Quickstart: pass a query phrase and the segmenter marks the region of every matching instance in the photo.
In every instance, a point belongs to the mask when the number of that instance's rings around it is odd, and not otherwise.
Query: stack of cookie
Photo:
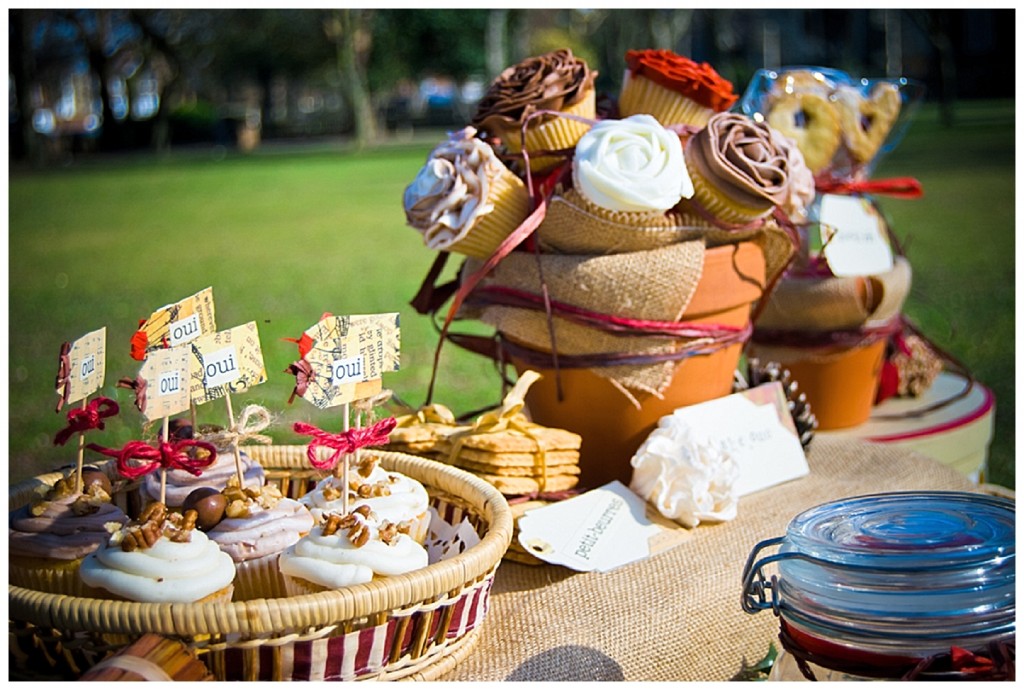
[[[410,410],[396,417],[396,427],[390,433],[388,442],[383,448],[390,451],[420,456],[435,460],[445,460],[446,450],[443,444],[448,436],[462,427],[457,426],[454,414],[444,405],[432,404],[414,411]]]
[[[505,496],[514,496],[567,491],[578,484],[580,470],[578,465],[581,436],[565,430],[545,427],[528,422],[525,418],[502,429],[486,430],[476,426],[460,428],[437,444],[447,450],[446,462],[471,472],[492,484]]]
[[[442,460],[472,473],[495,486],[508,500],[516,520],[527,511],[572,496],[579,481],[579,451],[582,439],[579,435],[562,429],[546,427],[531,422],[522,411],[524,395],[529,386],[540,377],[536,371],[525,371],[503,401],[501,408],[483,415],[470,426],[458,427],[437,444],[443,455]],[[543,563],[518,544],[516,526],[506,558],[522,563],[538,565]]]

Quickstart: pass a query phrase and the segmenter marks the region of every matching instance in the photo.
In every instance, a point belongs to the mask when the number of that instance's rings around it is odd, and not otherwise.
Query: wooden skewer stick
[[[77,456],[76,468],[75,493],[81,493],[84,488],[83,474],[84,462],[85,436],[85,432],[79,432]],[[88,395],[82,399],[81,408],[86,409],[88,402]]]
[[[167,469],[166,467],[161,467],[160,499],[160,503],[166,505],[166,491]],[[162,438],[165,443],[170,443],[169,434],[169,416],[163,416],[162,433]]]
[[[348,482],[348,477],[350,461],[349,453],[344,453],[341,459],[342,465],[342,500],[343,514],[347,515],[349,511]],[[346,402],[342,404],[343,424],[343,432],[348,432],[350,429],[350,404]]]
[[[232,446],[235,462],[236,471],[238,478],[240,488],[245,489],[244,476],[237,440],[232,442]],[[232,407],[231,398],[229,393],[225,393],[225,398],[229,424],[229,428],[232,433],[237,433],[235,420]]]

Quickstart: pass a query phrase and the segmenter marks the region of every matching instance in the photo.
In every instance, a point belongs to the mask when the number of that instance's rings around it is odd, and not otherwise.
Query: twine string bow
[[[454,413],[447,407],[439,403],[432,403],[422,407],[417,410],[401,415],[396,418],[396,428],[402,428],[425,424],[436,424],[448,426],[456,426],[456,419]]]
[[[535,442],[536,448],[533,452],[535,468],[540,493],[545,490],[547,474],[546,453],[542,439],[535,433],[539,426],[530,421],[522,411],[525,404],[525,395],[530,386],[541,377],[537,371],[527,370],[520,377],[504,398],[501,407],[480,416],[473,425],[456,432],[449,439],[452,443],[448,463],[454,465],[466,440],[471,436],[504,432],[509,430],[520,433],[530,438]]]
[[[105,397],[99,397],[89,402],[85,407],[71,409],[67,415],[68,426],[58,432],[54,439],[54,445],[62,446],[76,433],[96,429],[104,429],[105,425],[103,419],[116,415],[119,411],[119,405],[114,401]]]
[[[221,448],[225,448],[241,446],[245,441],[263,444],[270,444],[273,439],[260,433],[269,427],[272,421],[271,414],[265,407],[251,403],[243,408],[236,423],[232,428],[220,430],[203,435],[202,440]]]
[[[294,422],[293,429],[297,434],[313,436],[307,447],[307,458],[313,467],[320,470],[332,470],[344,454],[352,453],[362,447],[383,445],[388,442],[389,434],[395,428],[396,418],[388,417],[368,427],[357,427],[341,433],[327,432],[313,425],[303,422]],[[317,449],[321,447],[335,450],[326,460],[319,459]]]

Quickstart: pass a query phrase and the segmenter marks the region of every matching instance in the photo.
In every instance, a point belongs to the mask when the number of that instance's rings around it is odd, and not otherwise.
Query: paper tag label
[[[267,380],[257,326],[254,321],[241,326],[200,337],[186,346],[191,350],[190,371],[190,395],[193,402],[199,405],[224,396],[229,393],[240,393]]]
[[[146,419],[151,421],[189,410],[189,367],[190,349],[186,346],[178,347],[156,350],[150,353],[141,367],[139,376],[147,382],[144,408],[142,412]]]
[[[832,272],[837,276],[860,276],[877,275],[891,270],[894,264],[893,253],[886,235],[884,221],[868,200],[860,197],[827,194],[822,197],[819,217],[821,238],[824,247],[822,252]]]
[[[322,319],[304,333],[312,339],[312,345],[305,358],[314,373],[303,397],[321,410],[372,396],[382,390],[382,373],[399,370],[400,340],[399,313],[385,313],[368,315],[330,316]]]
[[[105,350],[106,328],[104,327],[83,336],[72,343],[69,353],[70,366],[68,372],[68,403],[74,403],[83,399],[98,390],[103,386],[105,374]]]
[[[235,380],[240,374],[236,349],[232,345],[210,353],[204,357],[203,366],[204,384],[206,388],[225,385]]]
[[[175,346],[187,343],[200,336],[202,333],[198,314],[192,314],[184,319],[170,323],[168,331],[168,336],[171,346]]]
[[[654,508],[617,480],[576,497],[527,512],[518,520],[519,542],[528,552],[547,562],[568,567],[578,571],[607,571],[643,559],[677,545],[691,537],[689,530],[661,517]]]
[[[678,409],[674,414],[693,428],[697,441],[727,450],[741,470],[735,486],[737,496],[743,496],[777,484],[807,475],[809,471],[804,451],[789,413],[781,383],[775,381],[750,390]]]
[[[346,383],[359,382],[363,380],[363,356],[357,356],[344,359],[335,360],[332,364],[331,371],[331,383],[335,386],[339,386]]]
[[[212,287],[208,287],[200,292],[174,303],[166,305],[156,310],[140,328],[147,334],[147,351],[164,347],[166,342],[173,346],[188,343],[202,335],[208,335],[216,332],[215,314]]]

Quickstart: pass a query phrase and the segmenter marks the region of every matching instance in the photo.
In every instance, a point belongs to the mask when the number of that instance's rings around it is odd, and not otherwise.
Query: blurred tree
[[[373,14],[373,10],[360,10],[345,9],[332,11],[324,23],[324,32],[335,43],[338,66],[342,79],[342,87],[355,124],[356,146],[361,149],[376,139],[375,116],[366,75],[366,59],[372,43],[372,35],[368,27]]]
[[[375,12],[372,25],[374,44],[368,69],[369,85],[375,91],[392,86],[403,78],[420,79],[429,75],[446,75],[458,81],[487,72],[485,41],[487,36],[490,10],[481,9],[463,10],[411,10],[383,9]]]

